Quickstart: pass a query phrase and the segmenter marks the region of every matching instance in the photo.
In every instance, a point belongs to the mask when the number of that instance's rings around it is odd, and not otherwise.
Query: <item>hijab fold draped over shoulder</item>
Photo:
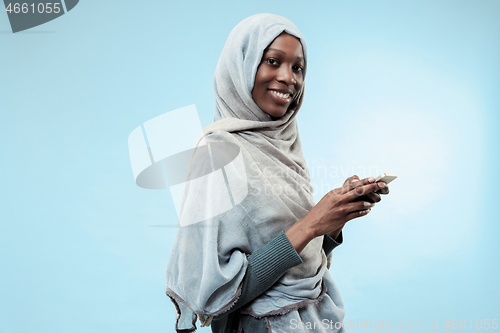
[[[307,214],[314,205],[309,171],[303,156],[296,118],[303,99],[303,89],[297,93],[286,114],[275,120],[259,108],[252,98],[254,79],[264,51],[276,37],[285,32],[298,38],[302,44],[305,61],[307,67],[307,52],[304,38],[294,24],[285,18],[272,14],[258,14],[243,20],[231,32],[221,53],[214,76],[214,91],[216,100],[215,121],[203,129],[187,164],[179,213],[179,226],[167,269],[167,294],[176,306],[176,330],[192,330],[198,317],[203,325],[209,325],[211,318],[230,309],[241,293],[241,284],[248,265],[247,256],[267,243],[281,231],[285,231]],[[251,315],[257,318],[272,317],[276,328],[285,320],[284,315],[296,310],[305,304],[319,302],[325,293],[325,288],[337,290],[326,267],[326,258],[322,248],[323,238],[319,237],[312,240],[300,254],[303,263],[288,270],[271,288],[241,309],[241,313]],[[343,313],[342,301],[339,296],[330,298],[337,316]]]

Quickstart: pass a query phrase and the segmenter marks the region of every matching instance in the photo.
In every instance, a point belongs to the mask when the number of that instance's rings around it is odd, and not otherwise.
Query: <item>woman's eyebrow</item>
[[[269,48],[268,51],[273,51],[278,52],[284,54],[285,54],[285,52],[281,50],[272,48]],[[296,58],[303,59],[305,58],[303,56],[299,56]]]

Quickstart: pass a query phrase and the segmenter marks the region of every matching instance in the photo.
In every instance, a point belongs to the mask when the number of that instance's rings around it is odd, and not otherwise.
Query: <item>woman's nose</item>
[[[292,69],[287,66],[281,66],[277,77],[277,80],[286,84],[287,85],[294,85],[296,82]]]

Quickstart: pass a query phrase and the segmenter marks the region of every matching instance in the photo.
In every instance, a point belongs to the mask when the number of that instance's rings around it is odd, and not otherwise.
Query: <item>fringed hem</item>
[[[319,303],[323,298],[326,293],[327,288],[322,278],[322,290],[319,296],[315,299],[309,299],[292,304],[279,309],[275,310],[262,314],[258,314],[251,310],[240,310],[241,314],[249,315],[253,317],[258,319],[267,317],[272,316],[284,315],[292,311],[307,306],[305,305],[315,304]],[[266,327],[267,325],[267,318],[266,319]]]
[[[230,310],[238,300],[241,295],[242,289],[242,281],[238,287],[238,288],[234,297],[223,307],[219,310],[213,313],[199,312],[194,311],[182,298],[169,288],[166,289],[166,294],[171,300],[174,304],[176,311],[176,317],[175,328],[178,332],[178,322],[181,316],[179,307],[176,302],[181,303],[188,308],[196,315],[194,318],[192,323],[195,329],[189,330],[182,330],[182,332],[195,332],[197,328],[196,325],[196,320],[199,319],[200,321],[201,327],[206,327],[210,326],[211,322],[214,317]]]
[[[267,329],[268,333],[272,333],[271,327],[270,326],[269,321],[267,317],[264,317],[265,325]]]
[[[179,331],[178,326],[178,322],[180,318],[181,314],[179,313],[181,312],[179,307],[175,299],[169,295],[168,294],[168,289],[166,293],[167,295],[174,305],[176,313],[175,329],[177,333]],[[195,327],[192,329],[184,329],[183,331],[187,333],[191,333],[196,331],[197,330],[196,323],[196,317],[195,317],[192,322],[192,325]]]
[[[209,316],[200,314],[197,314],[197,317],[200,322],[200,327],[206,327],[210,326],[212,320],[214,316],[213,315]]]

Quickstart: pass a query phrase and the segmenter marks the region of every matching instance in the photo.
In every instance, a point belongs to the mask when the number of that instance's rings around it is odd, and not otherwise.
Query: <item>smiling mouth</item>
[[[284,93],[273,90],[269,90],[272,94],[279,98],[280,100],[288,102],[291,100],[291,95],[288,93]]]

